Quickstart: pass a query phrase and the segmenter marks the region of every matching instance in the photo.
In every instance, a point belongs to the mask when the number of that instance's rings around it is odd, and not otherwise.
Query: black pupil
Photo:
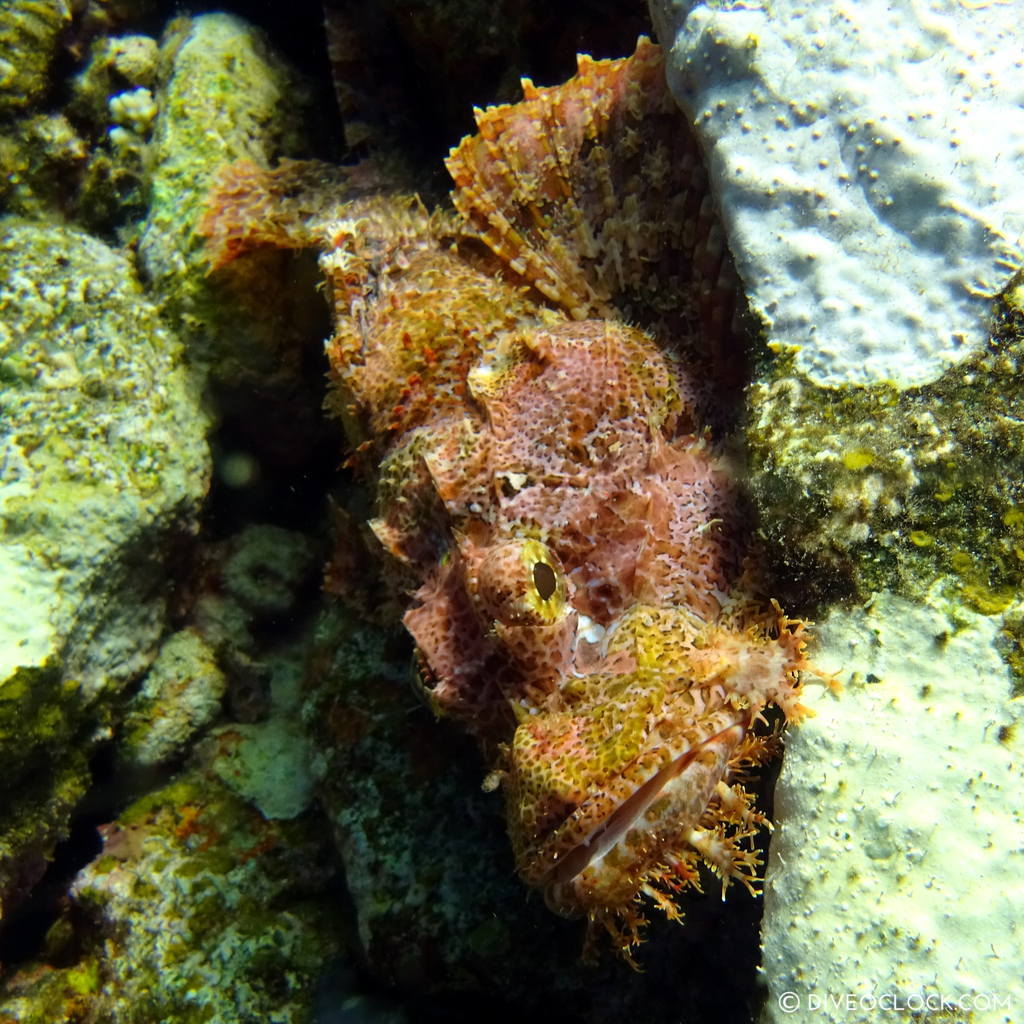
[[[556,590],[557,582],[554,570],[548,564],[541,562],[536,562],[533,568],[533,579],[535,587],[541,599],[546,600],[552,597]]]

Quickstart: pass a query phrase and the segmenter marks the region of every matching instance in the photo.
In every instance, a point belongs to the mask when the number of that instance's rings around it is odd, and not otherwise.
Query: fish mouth
[[[651,834],[667,832],[673,837],[686,828],[696,828],[719,781],[724,777],[730,756],[743,739],[750,720],[744,715],[695,745],[680,753],[641,782],[592,828],[590,832],[556,862],[545,875],[541,884],[554,887],[571,882],[589,868],[596,865],[637,826]],[[652,806],[663,795],[670,795],[669,811],[649,816]],[[583,804],[572,817],[585,816],[587,804]],[[701,756],[709,752],[715,756],[709,761]]]

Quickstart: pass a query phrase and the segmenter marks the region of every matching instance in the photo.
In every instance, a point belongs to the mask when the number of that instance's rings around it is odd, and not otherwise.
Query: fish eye
[[[490,547],[477,566],[471,586],[480,608],[488,618],[506,625],[525,626],[547,625],[558,620],[566,611],[567,585],[561,565],[555,553],[539,540],[529,538],[503,542]]]
[[[554,595],[557,589],[557,578],[552,566],[545,562],[537,561],[533,567],[533,583],[538,594],[542,600],[547,601]]]

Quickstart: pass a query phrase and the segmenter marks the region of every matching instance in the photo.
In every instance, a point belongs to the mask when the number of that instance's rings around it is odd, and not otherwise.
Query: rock
[[[885,996],[908,1011],[940,1011],[939,999],[965,1000],[958,1008],[978,1024],[1007,1021],[1022,1001],[1019,954],[1024,935],[1024,708],[1012,698],[1011,676],[995,647],[1000,620],[966,611],[913,602],[882,592],[865,607],[833,610],[818,628],[817,666],[849,684],[843,696],[810,697],[817,714],[787,736],[784,764],[776,790],[776,832],[771,845],[763,929],[764,969],[770,990],[766,1018],[778,1022],[875,1022],[886,1014]]]
[[[147,211],[151,181],[149,142],[157,109],[153,93],[157,75],[158,47],[156,39],[142,34],[99,38],[92,44],[87,65],[72,81],[68,112],[89,134],[91,143],[75,199],[75,213],[87,226],[101,233],[112,229],[129,238],[138,232],[136,223]]]
[[[198,773],[191,773],[134,803],[116,821],[102,827],[104,852],[77,876],[70,894],[78,940],[60,951],[61,967],[29,966],[8,980],[3,1006],[5,1019],[23,1024],[51,1024],[55,1021],[100,1020],[114,1024],[236,1024],[243,1020],[309,1024],[320,980],[335,969],[342,951],[337,912],[319,896],[335,870],[321,833],[310,819],[284,824],[268,822],[221,786]],[[60,936],[60,926],[51,929],[50,944]]]
[[[295,301],[279,284],[283,260],[275,259],[241,284],[236,295],[209,284],[204,239],[195,232],[214,175],[220,168],[244,157],[266,166],[285,156],[305,155],[308,145],[305,129],[310,101],[310,91],[271,49],[262,32],[243,20],[227,14],[208,14],[192,19],[177,19],[169,24],[161,44],[156,100],[157,110],[149,156],[153,169],[149,210],[141,227],[139,250],[140,263],[153,288],[164,297],[169,309],[183,318],[192,358],[209,365],[224,379],[243,375],[252,387],[262,376],[262,386],[279,373],[282,353],[301,335],[283,310]],[[308,324],[308,315],[298,317],[300,324]]]
[[[6,122],[0,130],[0,199],[9,212],[42,219],[48,217],[53,209],[62,207],[69,189],[68,183],[77,177],[88,158],[87,145],[63,113],[31,113]]]
[[[199,750],[214,774],[228,787],[255,806],[268,819],[290,820],[307,810],[314,801],[316,785],[323,773],[323,759],[316,756],[311,738],[314,726],[302,717],[304,673],[312,640],[311,629],[307,628],[296,643],[287,643],[265,656],[258,664],[268,683],[265,715],[262,721],[231,723],[215,730]]]
[[[1017,284],[998,303],[995,330],[984,350],[967,358],[924,387],[903,390],[891,383],[833,388],[818,387],[796,370],[790,357],[762,359],[761,371],[747,391],[749,410],[745,426],[749,461],[748,488],[757,502],[762,539],[778,575],[796,578],[797,600],[830,600],[845,592],[865,601],[871,592],[886,588],[923,601],[938,582],[949,599],[986,614],[1003,613],[1024,588],[1024,335],[1024,290]]]
[[[182,755],[198,733],[213,722],[219,713],[227,682],[212,649],[195,631],[186,629],[173,634],[164,642],[139,691],[129,704],[119,744],[119,753],[123,762],[138,768],[152,768]]]
[[[211,769],[228,787],[258,808],[267,819],[290,820],[305,811],[313,801],[315,780],[311,765],[311,753],[306,732],[294,718],[279,709],[266,722],[231,724],[216,730],[211,741],[217,748],[217,756],[212,760]]]
[[[72,23],[72,3],[68,0],[12,0],[0,7],[0,117],[27,109],[43,98],[50,85],[50,67],[57,55],[62,35]]]
[[[0,829],[0,912],[40,876],[53,845],[66,832],[69,810],[88,781],[87,758],[116,717],[113,700],[152,660],[164,625],[174,546],[195,531],[208,480],[207,423],[191,380],[181,364],[181,347],[143,295],[127,257],[77,230],[8,218],[0,222],[0,411],[0,515],[5,539],[0,551],[0,689],[0,803],[6,810]]]
[[[713,186],[750,303],[766,322],[769,342],[781,348],[797,346],[796,368],[820,385],[894,381],[901,387],[924,384],[985,344],[990,298],[1001,291],[1022,260],[1021,236],[1024,231],[1024,118],[1024,67],[1019,58],[1019,10],[1014,4],[967,4],[951,0],[922,5],[871,0],[853,5],[834,1],[811,5],[785,0],[768,6],[651,0],[652,15],[669,56],[669,84],[703,140]]]

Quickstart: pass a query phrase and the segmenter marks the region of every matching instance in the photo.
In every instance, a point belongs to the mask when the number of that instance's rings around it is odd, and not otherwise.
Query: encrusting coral
[[[404,621],[416,642],[424,687],[437,712],[456,718],[478,738],[502,790],[518,871],[561,914],[587,917],[593,933],[605,928],[625,955],[640,937],[643,895],[675,918],[679,890],[699,884],[699,865],[756,890],[758,858],[752,839],[764,821],[744,786],[745,772],[771,758],[776,744],[764,711],[775,704],[789,721],[800,720],[800,671],[805,667],[803,626],[759,598],[738,489],[706,423],[718,421],[720,353],[729,347],[736,291],[730,262],[712,212],[699,152],[665,90],[660,48],[643,39],[632,58],[605,62],[581,56],[577,76],[560,88],[540,89],[524,81],[524,102],[477,113],[479,134],[454,149],[448,161],[459,218],[426,211],[417,200],[309,187],[317,168],[293,163],[269,172],[236,166],[224,172],[204,223],[215,265],[256,246],[321,246],[336,328],[327,346],[337,410],[356,449],[352,460],[376,475],[379,507],[370,527],[392,556],[393,576],[416,593]]]

